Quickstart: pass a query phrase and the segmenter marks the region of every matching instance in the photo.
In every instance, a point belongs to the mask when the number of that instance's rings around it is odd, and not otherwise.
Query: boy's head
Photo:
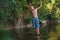
[[[30,2],[29,7],[31,10],[34,10],[34,6],[32,2],[31,4]]]

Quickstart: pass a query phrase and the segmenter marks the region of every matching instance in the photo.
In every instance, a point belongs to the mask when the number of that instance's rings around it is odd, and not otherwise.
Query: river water
[[[42,40],[60,40],[59,36],[60,38],[60,30],[59,32],[60,28],[59,30],[60,27],[60,23],[53,23],[51,24],[50,24],[44,27],[45,26],[41,26],[40,29],[40,36],[37,36],[34,29],[32,28],[24,28],[23,30],[19,31],[18,32],[20,33],[15,33],[18,31],[14,31],[14,32],[11,30],[3,30],[5,31],[0,30],[0,40],[40,40],[41,39]],[[55,39],[52,39],[53,37],[54,35],[54,38]],[[55,37],[54,34],[56,35]],[[58,34],[58,35],[57,36],[57,34]],[[56,37],[56,39],[55,38]]]

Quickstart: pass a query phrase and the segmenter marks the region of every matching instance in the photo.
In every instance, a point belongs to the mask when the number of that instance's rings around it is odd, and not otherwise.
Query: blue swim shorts
[[[38,28],[40,26],[39,22],[39,18],[37,17],[32,19],[32,24],[33,28]]]

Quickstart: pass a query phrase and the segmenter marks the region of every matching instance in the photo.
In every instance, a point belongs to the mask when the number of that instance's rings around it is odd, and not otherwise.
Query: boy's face
[[[30,7],[31,10],[34,10],[34,6],[32,4]]]

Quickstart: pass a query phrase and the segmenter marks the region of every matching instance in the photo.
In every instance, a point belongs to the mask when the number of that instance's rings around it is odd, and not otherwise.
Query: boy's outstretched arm
[[[39,10],[42,6],[42,0],[40,0],[40,5],[35,9]]]

